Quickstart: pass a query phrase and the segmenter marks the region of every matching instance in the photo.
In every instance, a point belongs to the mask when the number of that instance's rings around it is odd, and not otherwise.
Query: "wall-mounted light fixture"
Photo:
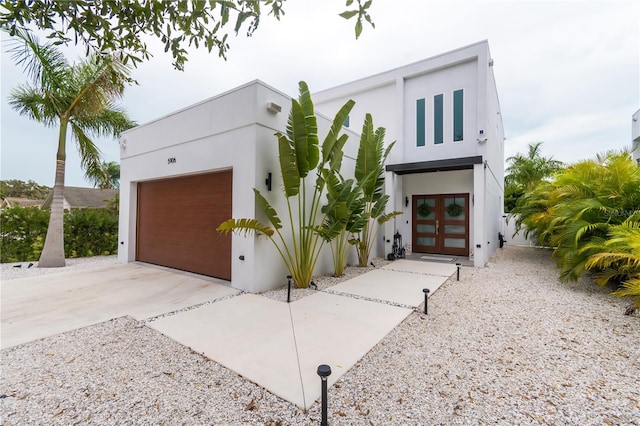
[[[408,207],[409,203],[409,200],[407,196],[405,196],[405,207]]]
[[[267,110],[272,113],[276,114],[280,112],[281,112],[282,108],[281,106],[273,102],[268,102],[267,105]]]
[[[267,191],[271,191],[272,187],[272,173],[270,172],[268,173],[267,174],[267,178],[265,179],[265,183],[267,187]]]

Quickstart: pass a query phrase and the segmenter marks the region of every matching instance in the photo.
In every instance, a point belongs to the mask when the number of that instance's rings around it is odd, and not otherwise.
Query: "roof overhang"
[[[474,165],[483,163],[482,156],[474,156],[470,157],[466,157],[440,160],[386,165],[386,171],[392,171],[399,175],[407,174],[424,173],[473,169]]]

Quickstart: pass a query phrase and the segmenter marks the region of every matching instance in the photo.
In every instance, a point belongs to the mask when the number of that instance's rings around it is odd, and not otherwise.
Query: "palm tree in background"
[[[506,174],[505,179],[505,212],[511,212],[518,204],[518,200],[524,195],[532,192],[540,183],[549,178],[555,173],[561,170],[565,166],[562,162],[551,157],[543,157],[541,154],[541,147],[544,142],[536,142],[528,144],[528,151],[526,155],[520,154],[507,158],[509,165],[505,170]]]
[[[120,169],[120,165],[116,162],[103,162],[99,169],[93,170],[91,175],[87,174],[86,176],[93,184],[96,188],[103,189],[119,189]]]
[[[59,130],[52,204],[48,228],[43,249],[38,263],[38,267],[61,267],[65,265],[63,233],[63,199],[65,172],[67,133],[70,128],[81,158],[81,165],[87,177],[98,175],[102,165],[102,155],[91,137],[100,136],[117,137],[119,133],[134,126],[125,111],[115,105],[114,101],[122,97],[126,84],[131,82],[130,67],[124,65],[116,54],[94,53],[75,64],[69,64],[63,54],[51,43],[40,44],[37,38],[27,31],[16,31],[17,45],[10,51],[17,65],[21,65],[32,82],[16,87],[9,95],[9,104],[21,114],[50,127],[57,126]]]

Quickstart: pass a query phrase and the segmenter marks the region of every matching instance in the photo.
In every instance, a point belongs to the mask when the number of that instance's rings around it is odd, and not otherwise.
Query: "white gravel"
[[[329,424],[334,425],[426,425],[477,424],[640,425],[640,315],[624,316],[622,312],[629,301],[610,296],[586,277],[574,284],[560,284],[548,250],[504,246],[486,268],[463,268],[459,283],[453,277],[429,298],[429,316],[414,312],[329,389]],[[306,413],[223,367],[129,318],[122,318],[1,351],[0,405],[2,424],[29,425],[117,424],[122,425],[227,425],[319,425],[319,402]],[[281,289],[270,296],[281,297]]]
[[[117,255],[111,255],[109,256],[99,256],[84,258],[71,258],[65,260],[65,267],[57,268],[38,268],[38,261],[28,262],[6,263],[1,263],[0,276],[0,280],[8,280],[33,276],[64,272],[74,270],[88,269],[103,266],[111,265],[117,263]]]

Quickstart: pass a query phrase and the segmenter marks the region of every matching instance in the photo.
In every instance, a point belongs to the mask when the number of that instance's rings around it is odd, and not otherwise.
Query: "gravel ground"
[[[63,272],[74,270],[79,270],[92,268],[109,265],[117,263],[117,256],[112,255],[110,256],[98,256],[86,258],[72,258],[65,261],[66,266],[61,268],[37,268],[38,262],[1,263],[0,280],[7,280]]]
[[[548,250],[505,246],[484,269],[463,268],[460,282],[451,279],[429,298],[429,316],[416,311],[390,333],[329,390],[329,424],[334,425],[426,425],[477,424],[640,425],[640,387],[637,374],[640,369],[640,315],[622,316],[627,300],[615,298],[585,277],[575,284],[560,284]],[[319,403],[314,404],[306,413],[234,373],[129,318],[122,318],[1,351],[2,380],[0,386],[1,419],[13,425],[70,425],[74,424],[163,425],[185,424],[194,425],[319,425]],[[283,289],[269,293],[269,297],[281,298]],[[295,291],[299,298],[305,291]]]

